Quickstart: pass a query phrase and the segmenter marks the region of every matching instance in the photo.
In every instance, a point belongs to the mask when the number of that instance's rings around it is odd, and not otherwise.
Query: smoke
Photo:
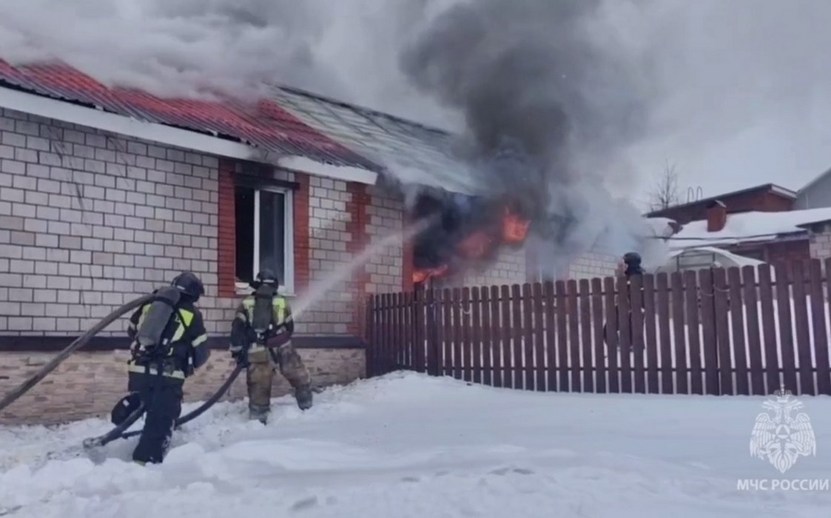
[[[447,112],[416,93],[396,66],[399,41],[420,28],[443,5],[452,0],[409,0],[332,2],[328,0],[38,0],[3,0],[0,4],[0,46],[2,58],[18,65],[41,60],[59,59],[110,86],[139,88],[161,96],[209,97],[217,93],[248,99],[261,95],[264,82],[286,84],[356,103],[448,126]]]
[[[623,176],[630,172],[622,159],[624,150],[643,134],[647,125],[649,98],[657,93],[648,79],[650,69],[644,56],[616,52],[613,38],[603,19],[600,0],[525,0],[521,2],[479,0],[450,7],[402,53],[401,66],[413,83],[447,107],[461,111],[465,126],[465,158],[472,163],[478,182],[493,199],[509,199],[518,204],[522,215],[532,220],[535,246],[541,246],[556,270],[588,250],[602,248],[616,253],[645,248],[648,242],[641,237],[650,233],[633,206],[612,197],[604,187],[604,174]],[[621,167],[608,167],[618,161]]]

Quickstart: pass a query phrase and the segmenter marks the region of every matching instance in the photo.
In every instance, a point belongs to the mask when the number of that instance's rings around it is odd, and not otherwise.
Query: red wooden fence
[[[367,370],[370,377],[401,369],[409,369],[500,387],[544,391],[693,394],[768,394],[783,386],[796,394],[831,394],[829,347],[831,283],[827,282],[831,259],[823,266],[819,260],[784,265],[689,271],[627,278],[612,278],[433,290],[373,295],[366,310],[368,335]]]

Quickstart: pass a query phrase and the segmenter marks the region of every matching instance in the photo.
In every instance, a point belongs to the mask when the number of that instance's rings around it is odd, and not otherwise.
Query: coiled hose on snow
[[[152,300],[153,295],[149,294],[133,300],[121,306],[104,318],[65,348],[48,363],[37,372],[19,386],[4,396],[0,403],[0,413],[41,381],[73,353],[78,349],[84,346],[97,334],[122,316]]]

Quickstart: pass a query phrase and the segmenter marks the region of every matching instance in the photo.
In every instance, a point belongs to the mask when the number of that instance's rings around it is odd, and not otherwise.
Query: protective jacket
[[[264,350],[264,341],[273,337],[277,333],[284,332],[291,336],[294,331],[294,324],[291,313],[291,309],[285,297],[278,295],[271,296],[271,328],[259,336],[255,327],[255,317],[256,295],[249,295],[243,299],[237,309],[231,332],[231,351],[234,352],[249,346],[248,352],[253,353]]]
[[[130,348],[132,357],[128,362],[128,372],[140,374],[157,374],[157,366],[160,360],[162,364],[162,374],[165,378],[183,380],[208,361],[210,353],[205,344],[208,339],[201,312],[191,302],[182,300],[175,308],[172,318],[161,335],[169,341],[162,358],[159,358],[136,340],[138,332],[148,315],[153,303],[145,304],[132,314],[127,332],[132,342]]]

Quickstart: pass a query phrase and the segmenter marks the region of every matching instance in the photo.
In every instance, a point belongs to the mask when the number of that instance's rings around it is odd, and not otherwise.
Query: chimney
[[[720,231],[725,227],[727,220],[727,212],[725,204],[718,200],[714,200],[707,205],[707,232],[716,232]]]

